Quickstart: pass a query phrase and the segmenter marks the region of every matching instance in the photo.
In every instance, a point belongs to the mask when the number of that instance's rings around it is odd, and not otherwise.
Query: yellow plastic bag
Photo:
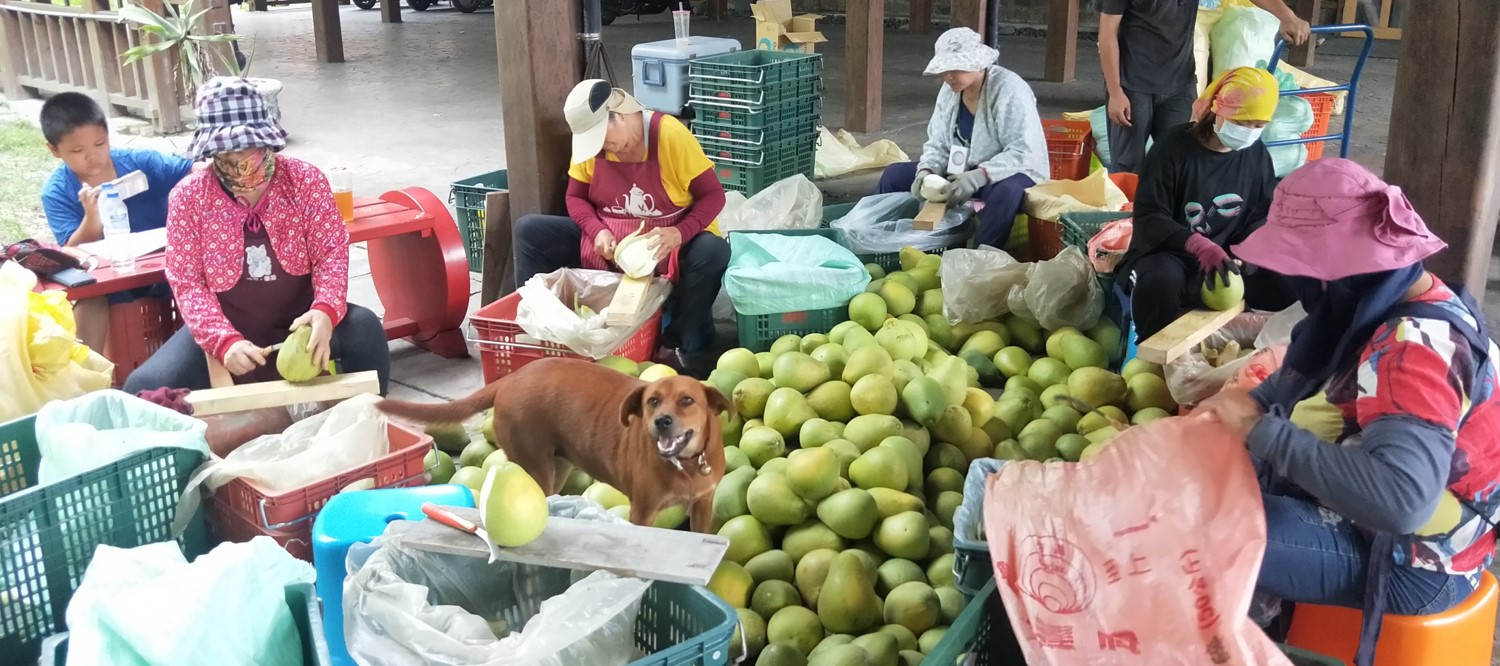
[[[1123,191],[1111,181],[1104,170],[1096,170],[1081,180],[1048,180],[1027,189],[1024,212],[1034,218],[1044,220],[1058,220],[1063,212],[1120,211],[1129,201]]]
[[[37,278],[28,270],[12,262],[0,263],[0,383],[6,390],[0,392],[0,423],[34,413],[49,400],[70,398],[110,387],[114,364],[76,341],[76,331],[70,304],[62,292],[33,292]]]

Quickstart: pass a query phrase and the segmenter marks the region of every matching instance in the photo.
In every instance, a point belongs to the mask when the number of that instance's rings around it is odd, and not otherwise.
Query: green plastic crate
[[[647,657],[630,662],[629,666],[722,666],[730,663],[730,642],[739,617],[732,608],[703,587],[656,582],[647,591],[640,608],[634,630],[635,643]]]
[[[691,100],[690,104],[694,109],[694,127],[705,126],[716,128],[745,129],[764,129],[785,122],[810,119],[815,123],[820,122],[822,101],[819,96],[786,104],[764,107],[750,107],[699,99]]]
[[[43,638],[65,630],[65,611],[99,544],[127,548],[168,540],[178,499],[193,471],[204,461],[202,453],[173,447],[152,448],[136,452],[94,470],[40,487],[36,473],[40,457],[34,432],[35,419],[30,416],[0,425],[0,588],[8,597],[0,609],[0,664],[34,663],[38,659]],[[189,559],[208,550],[202,511],[196,512],[179,542]]]
[[[823,66],[823,54],[764,50],[746,50],[695,59],[689,62],[689,81],[716,81],[763,86],[809,78],[821,78]]]
[[[788,140],[755,149],[749,149],[735,145],[714,145],[706,141],[704,147],[707,156],[715,165],[715,172],[725,189],[740,192],[750,196],[783,179],[800,174],[812,178],[814,170],[817,136]]]
[[[953,666],[958,663],[967,666],[1012,666],[991,662],[990,650],[986,649],[991,632],[995,630],[995,621],[1000,618],[993,616],[991,600],[996,594],[995,583],[992,579],[966,606],[964,610],[947,630],[936,648],[925,656],[922,666]],[[1294,666],[1342,666],[1343,662],[1335,658],[1317,654],[1282,644],[1281,649]]]
[[[772,126],[760,129],[749,129],[700,123],[694,124],[693,133],[701,144],[741,146],[747,148],[755,148],[794,139],[819,136],[817,118],[807,117],[794,117],[781,121]]]
[[[971,244],[973,235],[977,225],[977,216],[972,216],[960,225],[964,227],[965,233],[958,239],[951,242],[948,246],[936,248],[924,248],[923,252],[929,254],[940,255],[948,250],[966,248]],[[899,252],[886,252],[888,253],[860,254],[856,255],[861,262],[878,264],[882,269],[888,272],[900,270]]]
[[[485,198],[488,193],[508,190],[508,171],[503,169],[456,181],[451,185],[450,200],[454,207],[454,217],[460,234],[463,238],[470,272],[483,272],[483,253],[485,229]]]
[[[1087,243],[1109,223],[1118,220],[1132,218],[1132,213],[1127,211],[1109,212],[1073,212],[1061,214],[1059,221],[1062,239],[1065,245],[1077,247],[1083,252],[1086,258],[1089,254]]]
[[[761,108],[779,105],[793,104],[817,97],[820,93],[821,79],[817,77],[810,77],[769,84],[756,84],[718,79],[709,80],[694,78],[689,82],[689,98],[714,104],[750,108]]]
[[[762,315],[736,314],[739,345],[754,352],[767,351],[775,340],[785,335],[796,335],[803,336],[816,333],[828,333],[832,328],[848,319],[848,309],[846,303],[839,307]],[[788,236],[822,236],[836,242],[840,241],[838,231],[828,228],[813,229],[736,231],[730,233],[730,243],[737,234],[750,234],[773,233]]]
[[[827,205],[823,206],[822,221],[822,226],[828,227],[832,222],[845,216],[853,209],[857,202],[844,203]]]

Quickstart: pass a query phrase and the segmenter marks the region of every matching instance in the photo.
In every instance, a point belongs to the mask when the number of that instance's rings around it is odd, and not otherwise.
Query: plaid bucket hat
[[[196,94],[195,109],[198,124],[189,149],[189,155],[196,162],[222,153],[251,148],[267,148],[278,152],[286,146],[286,132],[270,115],[267,104],[261,94],[249,80],[237,77],[215,77],[201,86]]]

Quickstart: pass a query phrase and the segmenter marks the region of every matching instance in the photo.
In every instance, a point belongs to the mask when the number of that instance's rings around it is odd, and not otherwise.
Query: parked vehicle
[[[670,9],[691,9],[690,2],[686,0],[601,0],[601,24],[610,25],[617,17],[627,15],[650,15],[664,12]]]

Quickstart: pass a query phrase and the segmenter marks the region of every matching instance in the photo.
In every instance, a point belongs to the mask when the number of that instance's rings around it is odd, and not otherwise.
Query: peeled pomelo
[[[508,462],[491,468],[480,491],[479,506],[482,524],[496,545],[508,547],[517,547],[530,542],[542,534],[546,526],[549,514],[546,495],[533,478],[519,465]]]

